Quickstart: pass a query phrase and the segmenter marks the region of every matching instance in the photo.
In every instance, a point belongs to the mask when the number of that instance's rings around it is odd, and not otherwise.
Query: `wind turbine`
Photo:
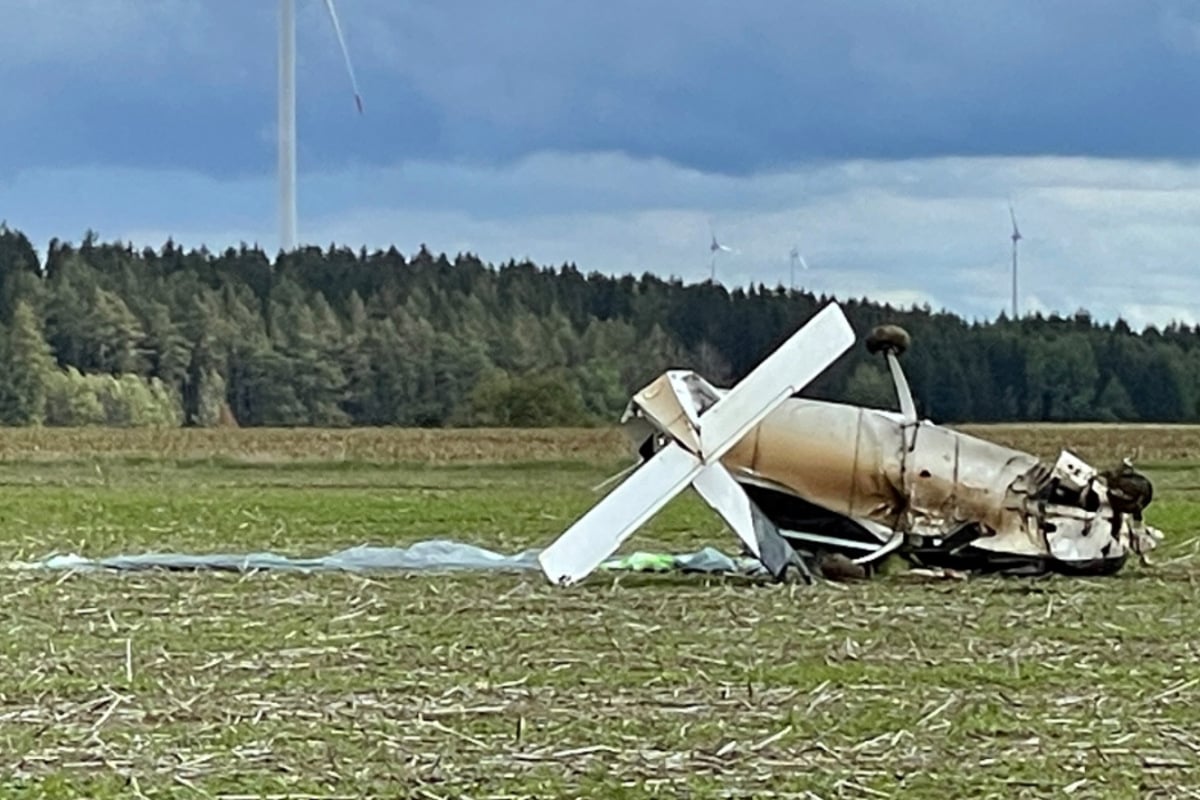
[[[735,252],[732,248],[719,243],[710,223],[710,232],[711,238],[710,251],[712,255],[710,269],[710,280],[715,283],[715,273],[716,257],[718,252]]]
[[[1014,321],[1018,320],[1018,242],[1022,237],[1019,231],[1012,203],[1009,203],[1010,216],[1012,223],[1012,232],[1011,236],[1012,244],[1012,316]]]
[[[795,291],[795,274],[796,264],[799,263],[805,271],[809,268],[799,249],[795,244],[791,249],[789,253],[791,271],[790,276],[790,290]]]
[[[295,20],[295,0],[280,0],[278,70],[278,149],[280,246],[285,252],[295,249],[297,224],[296,195],[296,125],[295,56],[296,31]],[[355,103],[359,113],[363,114],[363,106],[350,57],[336,12],[333,0],[323,0],[339,43],[354,94]]]

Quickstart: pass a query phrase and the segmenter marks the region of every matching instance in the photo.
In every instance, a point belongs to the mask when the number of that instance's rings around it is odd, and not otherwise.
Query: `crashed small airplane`
[[[634,471],[538,555],[540,566],[551,583],[568,586],[585,578],[670,500],[690,486],[724,519],[745,548],[777,580],[810,582],[834,561],[868,574],[892,553],[916,566],[991,573],[1104,575],[1120,571],[1131,552],[1142,558],[1164,538],[1162,532],[1143,523],[1143,511],[1152,499],[1152,485],[1127,462],[1103,474],[1066,450],[1052,462],[919,419],[899,358],[910,343],[906,332],[894,326],[877,327],[866,340],[868,350],[885,358],[897,391],[899,412],[795,396],[853,345],[856,336],[838,304],[830,302],[732,389],[717,388],[692,371],[671,369],[633,396],[621,420],[643,458]]]

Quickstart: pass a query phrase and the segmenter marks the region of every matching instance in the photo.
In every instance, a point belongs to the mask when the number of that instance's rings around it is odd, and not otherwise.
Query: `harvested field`
[[[627,457],[628,449],[623,435],[615,428],[577,429],[444,429],[356,428],[337,429],[219,428],[109,429],[99,428],[0,428],[0,461],[53,460],[75,460],[92,457],[148,458],[191,461],[213,459],[235,462],[320,462],[421,463],[425,464],[609,459]]]
[[[373,428],[323,429],[106,429],[0,428],[0,461],[72,461],[89,458],[159,459],[182,461],[268,462],[454,464],[571,461],[606,463],[630,459],[630,445],[617,427],[571,429],[419,429]],[[1098,464],[1132,457],[1140,463],[1200,461],[1200,425],[1000,424],[956,426],[961,430],[1051,458],[1060,447],[1068,447]]]
[[[1153,424],[1123,425],[1081,424],[1047,424],[1025,425],[1009,424],[956,426],[959,430],[1046,457],[1053,457],[1062,448],[1070,449],[1100,468],[1130,456],[1137,464],[1161,464],[1187,462],[1200,462],[1200,425],[1157,425]]]
[[[1158,490],[1148,520],[1167,531],[1168,543],[1151,567],[1133,565],[1116,578],[927,582],[903,574],[864,584],[788,587],[696,576],[601,576],[566,591],[546,587],[537,575],[445,576],[5,573],[0,614],[6,680],[0,690],[0,777],[6,797],[517,797],[682,795],[692,797],[1184,797],[1200,794],[1200,646],[1191,634],[1200,568],[1200,465],[1200,429],[985,428],[984,434],[1047,454],[1071,441],[1089,458],[1113,460],[1140,443]],[[69,551],[91,556],[170,549],[192,552],[266,550],[302,556],[359,544],[400,544],[449,537],[506,551],[545,544],[596,498],[588,489],[629,457],[614,432],[233,431],[6,431],[0,448],[0,557],[10,561]],[[732,539],[698,501],[687,495],[672,503],[625,549],[732,547]]]

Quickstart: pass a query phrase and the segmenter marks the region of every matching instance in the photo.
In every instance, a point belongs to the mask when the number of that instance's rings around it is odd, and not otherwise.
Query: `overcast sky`
[[[717,276],[728,286],[789,281],[789,249],[798,244],[810,269],[797,271],[798,283],[818,291],[948,308],[971,318],[992,318],[1011,302],[1010,197],[1020,222],[1021,308],[1070,312],[1084,306],[1100,318],[1123,317],[1136,325],[1200,318],[1200,4],[1191,0],[837,0],[608,0],[600,4],[552,0],[341,0],[338,9],[366,106],[359,116],[322,0],[298,0],[299,238],[308,243],[474,252],[494,263],[522,257],[615,273],[650,271],[694,281],[708,277],[710,228],[736,252],[720,254]],[[42,245],[51,237],[77,241],[90,226],[104,238],[158,246],[169,236],[188,246],[258,243],[273,251],[278,241],[274,136],[278,2],[270,0],[6,0],[0,35],[0,217]]]

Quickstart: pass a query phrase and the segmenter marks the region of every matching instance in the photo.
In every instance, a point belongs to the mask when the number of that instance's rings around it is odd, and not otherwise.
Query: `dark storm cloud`
[[[615,151],[666,160],[699,171],[741,174],[779,169],[814,160],[915,158],[944,155],[1067,155],[1192,158],[1200,151],[1200,46],[1195,5],[1147,0],[968,2],[703,2],[615,0],[609,3],[343,0],[340,11],[367,103],[367,115],[355,115],[336,47],[319,1],[300,0],[300,161],[305,170],[429,159],[494,165],[539,152]],[[173,167],[223,176],[273,170],[275,3],[82,0],[77,5],[24,3],[0,37],[0,82],[7,97],[0,104],[0,170],[81,164]]]

